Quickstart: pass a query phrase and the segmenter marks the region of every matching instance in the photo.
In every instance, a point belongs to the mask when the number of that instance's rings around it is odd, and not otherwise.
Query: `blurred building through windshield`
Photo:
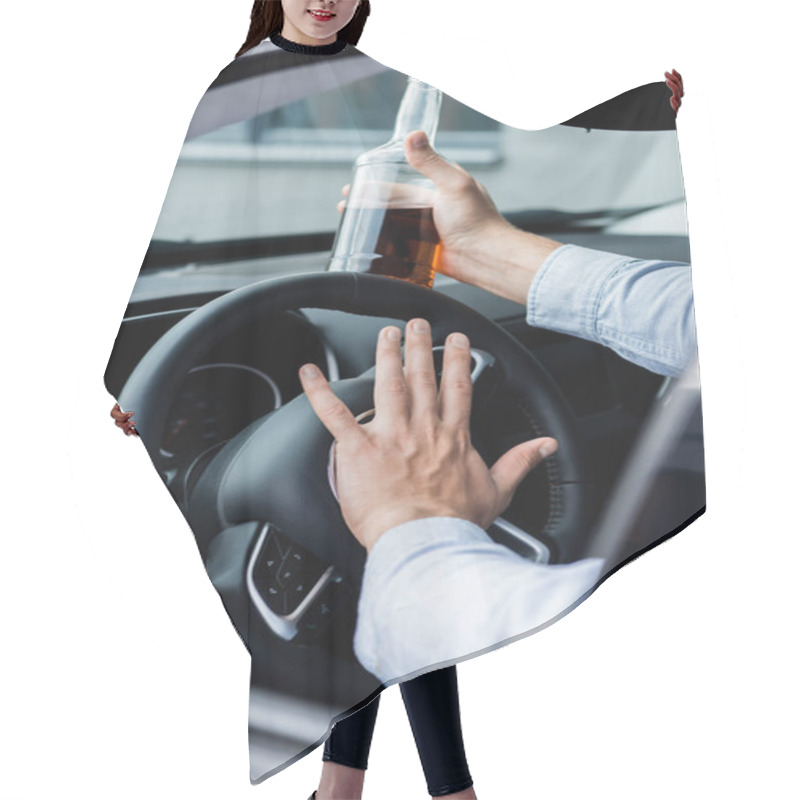
[[[359,154],[388,140],[393,128],[395,115],[406,85],[406,76],[390,70],[290,103],[257,116],[222,127],[187,141],[183,146],[153,238],[170,241],[210,241],[336,230],[341,187],[350,181],[353,161]],[[629,132],[581,129],[557,125],[534,133],[503,125],[444,94],[436,148],[445,157],[459,163],[485,185],[502,213],[542,207],[576,212],[616,207],[643,207],[679,199],[677,204],[639,227],[624,232],[687,235],[676,131]]]

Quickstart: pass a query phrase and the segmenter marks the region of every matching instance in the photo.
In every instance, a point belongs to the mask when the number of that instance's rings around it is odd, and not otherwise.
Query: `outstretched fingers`
[[[409,421],[409,394],[403,368],[401,346],[401,330],[396,326],[389,326],[381,330],[376,347],[376,366],[374,391],[375,421],[385,419],[389,421]]]
[[[498,459],[492,467],[490,472],[502,500],[502,507],[498,514],[502,512],[510,503],[517,488],[527,475],[557,450],[558,444],[555,439],[548,437],[541,437],[536,439],[527,441],[513,447]]]
[[[462,333],[451,333],[445,343],[441,383],[439,397],[439,414],[444,422],[455,427],[469,428],[473,389],[471,378],[471,357],[468,337]]]
[[[407,323],[405,341],[405,364],[404,371],[410,399],[410,419],[432,427],[438,417],[438,389],[432,347],[432,334],[429,322],[421,318],[414,318]]]
[[[331,434],[339,441],[351,436],[362,436],[363,432],[349,408],[333,391],[328,382],[318,367],[312,364],[305,364],[299,371],[300,380],[304,391],[316,415]]]

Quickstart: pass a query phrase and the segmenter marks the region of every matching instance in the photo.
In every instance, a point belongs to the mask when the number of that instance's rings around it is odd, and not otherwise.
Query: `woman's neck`
[[[281,33],[275,32],[269,37],[271,42],[282,49],[291,52],[312,55],[325,55],[337,53],[344,49],[347,45],[346,39],[342,38],[338,38],[334,41],[327,44],[319,45],[312,45],[300,43],[287,38]]]

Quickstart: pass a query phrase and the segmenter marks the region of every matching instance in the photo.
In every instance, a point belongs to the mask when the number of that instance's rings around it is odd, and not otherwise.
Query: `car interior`
[[[439,360],[445,336],[455,329],[469,333],[473,351],[473,443],[489,465],[513,445],[562,425],[565,442],[560,478],[540,468],[524,479],[507,511],[486,531],[498,542],[537,563],[562,563],[582,557],[637,439],[673,381],[633,365],[602,345],[528,325],[524,306],[437,273],[432,291],[384,277],[325,272],[337,221],[335,210],[303,230],[240,230],[235,235],[191,233],[182,219],[172,230],[156,230],[122,321],[105,376],[106,388],[136,419],[157,472],[195,534],[203,562],[241,638],[253,656],[251,738],[263,741],[266,766],[282,752],[293,753],[279,709],[296,721],[302,704],[307,726],[317,719],[323,736],[333,715],[362,703],[381,689],[376,679],[361,668],[351,648],[364,552],[347,533],[329,483],[330,437],[310,411],[298,378],[300,365],[313,361],[355,414],[369,412],[376,340],[381,327],[429,313]],[[690,261],[682,195],[669,190],[621,205],[569,206],[533,196],[530,206],[497,201],[502,214],[517,227],[564,242],[639,258]],[[685,436],[695,443],[690,455],[666,464],[618,554],[622,564],[674,533],[705,505],[699,405]],[[284,139],[302,143],[302,123],[318,128],[312,95],[255,119],[214,129],[185,144],[159,226],[193,189],[185,174],[209,175],[222,167],[215,149],[243,139],[242,125],[268,149]],[[464,164],[492,190],[492,171],[514,170],[514,159],[502,154],[508,129],[447,97],[442,117],[453,121],[449,140]],[[607,127],[597,134],[608,136],[615,109],[604,106],[597,117],[582,115],[569,122],[573,134],[593,136],[593,120]],[[392,81],[398,93],[398,74],[388,70],[353,82],[352,91],[364,91],[364,82]],[[339,158],[329,182],[343,186],[349,171],[350,152]],[[529,378],[536,381],[528,404],[520,387]],[[317,735],[304,729],[296,734],[298,742]],[[222,89],[237,84],[229,74]],[[556,498],[552,484],[566,487]]]

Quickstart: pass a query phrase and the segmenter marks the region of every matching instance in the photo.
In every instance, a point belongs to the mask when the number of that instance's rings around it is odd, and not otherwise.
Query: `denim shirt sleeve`
[[[603,559],[586,559],[571,564],[545,565],[533,563],[492,540],[481,527],[465,519],[453,517],[432,517],[403,523],[387,530],[369,552],[360,596],[354,650],[363,667],[386,683],[484,651],[554,620],[594,588],[601,575]]]
[[[625,359],[661,375],[677,377],[696,357],[696,336],[690,264],[681,262],[638,259],[567,244],[553,251],[544,262],[533,279],[528,293],[526,322],[531,325],[569,334],[608,346]]]

